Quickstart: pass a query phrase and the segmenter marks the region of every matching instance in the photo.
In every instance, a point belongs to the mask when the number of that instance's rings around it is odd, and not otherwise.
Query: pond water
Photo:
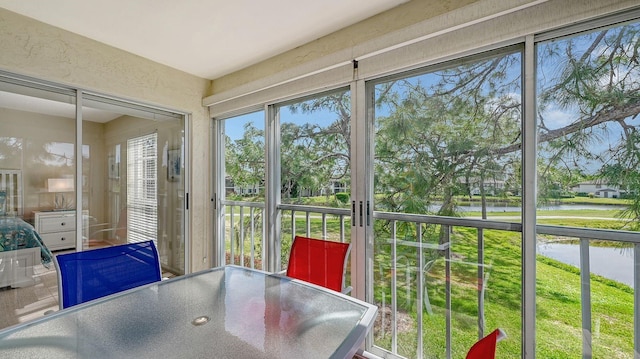
[[[591,272],[633,287],[634,262],[633,249],[629,248],[593,247],[590,247],[590,260]],[[551,258],[579,268],[580,255],[579,250],[579,245],[575,244],[549,243],[538,243],[538,253]],[[621,205],[600,205],[578,204],[562,204],[560,205],[554,205],[540,206],[539,210],[622,210],[628,207]],[[497,205],[492,204],[487,207],[487,212],[517,212],[521,211],[521,207],[517,206]],[[458,206],[458,209],[463,212],[477,212],[481,211],[481,206],[477,205],[469,206]],[[435,205],[430,209],[435,210],[439,209],[440,205]]]
[[[591,272],[602,276],[628,285],[633,287],[634,267],[634,261],[633,248],[625,248],[595,247],[591,246],[589,251]],[[537,247],[540,254],[579,268],[580,260],[580,250],[579,245],[575,244],[545,243],[539,243]]]

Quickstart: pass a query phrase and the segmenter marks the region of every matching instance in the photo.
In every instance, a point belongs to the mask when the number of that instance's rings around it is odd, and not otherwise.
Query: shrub
[[[335,196],[336,200],[342,203],[348,203],[349,199],[349,194],[344,192],[338,192],[340,193],[336,193]]]

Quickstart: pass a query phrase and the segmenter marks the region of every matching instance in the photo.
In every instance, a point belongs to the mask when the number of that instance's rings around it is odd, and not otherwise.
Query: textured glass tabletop
[[[232,266],[227,266],[196,273],[149,285],[60,311],[37,320],[0,331],[0,357],[21,358],[294,358],[350,358],[362,343],[376,316],[377,307],[330,290],[258,271]]]

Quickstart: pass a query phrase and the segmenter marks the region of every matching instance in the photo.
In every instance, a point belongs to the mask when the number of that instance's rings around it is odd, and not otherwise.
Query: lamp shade
[[[73,178],[51,178],[47,180],[48,186],[48,192],[74,192],[74,182]]]

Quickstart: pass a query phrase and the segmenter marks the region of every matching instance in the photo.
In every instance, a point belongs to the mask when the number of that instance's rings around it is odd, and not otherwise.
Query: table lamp
[[[48,192],[55,193],[54,204],[54,210],[63,210],[70,209],[74,201],[69,201],[65,199],[64,194],[66,192],[74,192],[74,182],[73,178],[50,178],[47,180],[48,186]]]

